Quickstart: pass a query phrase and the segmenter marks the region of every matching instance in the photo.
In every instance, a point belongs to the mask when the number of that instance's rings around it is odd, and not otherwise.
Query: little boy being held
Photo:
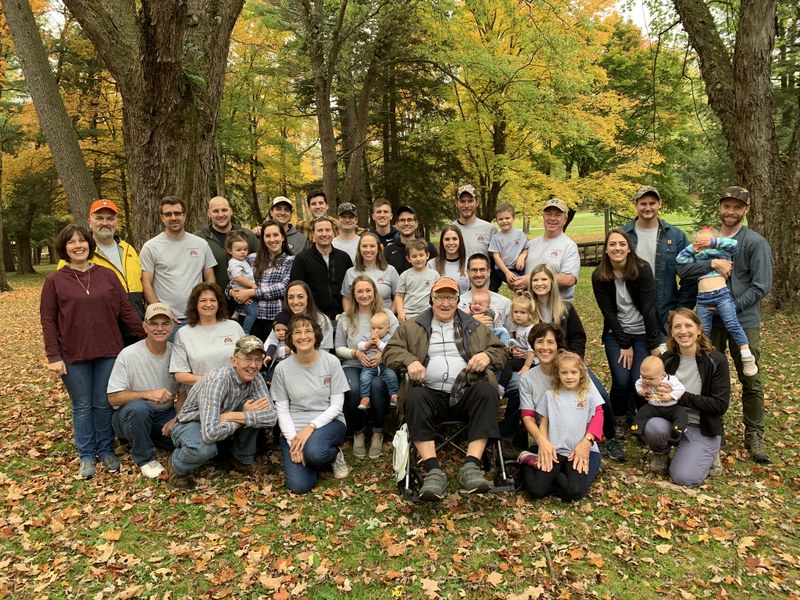
[[[529,241],[527,236],[522,230],[514,228],[515,210],[511,204],[502,204],[496,208],[496,220],[501,230],[492,236],[488,250],[494,262],[494,268],[491,273],[490,284],[491,291],[497,292],[504,281],[511,286],[524,272],[528,249]]]
[[[685,408],[677,403],[686,390],[683,384],[674,376],[666,374],[661,357],[649,356],[642,361],[640,368],[640,377],[635,383],[635,387],[638,394],[647,399],[647,404],[639,408],[631,428],[632,436],[641,437],[648,421],[655,416],[671,421],[672,425],[669,443],[673,445],[677,445],[688,424],[688,414]],[[671,385],[671,393],[660,392],[658,388],[662,382]]]
[[[396,373],[391,369],[382,364],[374,367],[362,367],[360,378],[360,389],[361,399],[358,408],[362,410],[368,410],[370,406],[369,394],[374,377],[380,375],[386,385],[390,395],[390,404],[396,407],[399,388],[399,383]],[[391,336],[389,317],[385,311],[381,311],[371,317],[371,335],[362,337],[358,345],[358,349],[366,353],[367,357],[371,357],[384,350]]]
[[[264,373],[264,378],[267,383],[271,383],[272,376],[278,363],[291,354],[291,348],[286,345],[286,335],[288,332],[288,324],[292,314],[287,311],[281,311],[276,316],[273,322],[273,328],[265,343],[266,354],[263,363],[266,370]]]
[[[727,284],[726,278],[713,269],[698,279],[698,288],[696,313],[702,324],[706,334],[710,335],[714,312],[719,315],[726,329],[740,349],[744,375],[750,377],[759,372],[747,338],[736,314],[736,306]],[[677,264],[686,264],[704,260],[720,258],[732,261],[738,247],[738,242],[731,238],[720,237],[717,231],[709,227],[703,227],[696,235],[692,244],[681,250],[676,259]]]
[[[492,321],[491,331],[507,346],[511,343],[511,338],[508,330],[499,323],[496,312],[490,308],[491,298],[490,290],[482,289],[473,291],[470,306],[470,314],[474,316],[479,315],[484,315],[489,317]]]
[[[405,245],[406,259],[413,267],[404,271],[400,276],[400,282],[395,297],[395,307],[397,311],[397,317],[400,322],[415,318],[429,307],[429,302],[432,285],[439,279],[440,275],[433,269],[427,267],[429,256],[427,244],[423,239],[414,239]]]
[[[230,257],[227,270],[228,275],[232,289],[256,289],[253,270],[250,264],[245,260],[248,254],[248,239],[241,231],[233,230],[226,236],[226,251]],[[245,318],[241,326],[245,334],[249,334],[258,316],[259,303],[255,300],[248,304],[236,304],[236,312]]]

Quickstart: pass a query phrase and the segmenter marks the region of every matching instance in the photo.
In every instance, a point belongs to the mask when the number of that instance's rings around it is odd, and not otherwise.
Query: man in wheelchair
[[[459,486],[466,492],[487,492],[492,486],[482,475],[481,462],[488,440],[499,438],[497,415],[499,397],[494,373],[501,371],[506,361],[506,347],[488,328],[457,308],[459,300],[459,286],[452,278],[442,277],[431,288],[431,307],[415,319],[402,323],[391,338],[383,354],[384,364],[393,369],[405,369],[408,377],[400,392],[410,439],[414,443],[426,473],[420,492],[420,500],[437,501],[443,498],[448,482],[437,458],[434,425],[445,420],[467,421],[468,453],[458,475]]]

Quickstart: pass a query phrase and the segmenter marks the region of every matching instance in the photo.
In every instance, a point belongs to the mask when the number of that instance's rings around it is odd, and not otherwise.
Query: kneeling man
[[[440,467],[435,448],[435,424],[448,419],[467,421],[468,442],[467,455],[458,477],[461,488],[468,493],[488,491],[492,485],[482,476],[481,465],[483,453],[489,439],[499,437],[497,417],[499,395],[494,373],[502,370],[506,361],[506,347],[487,327],[457,308],[459,300],[459,286],[452,278],[442,277],[432,286],[431,307],[415,319],[406,321],[400,325],[390,340],[383,354],[384,364],[393,369],[406,368],[410,385],[404,400],[404,408],[410,438],[414,443],[427,472],[420,493],[420,499],[427,501],[437,501],[443,497],[447,486],[447,479]]]
[[[155,446],[169,451],[173,448],[170,433],[175,420],[176,409],[175,404],[178,385],[169,370],[172,345],[168,340],[173,331],[173,314],[169,306],[163,303],[154,303],[147,307],[143,324],[147,338],[123,349],[117,357],[110,376],[107,389],[109,403],[114,409],[112,423],[116,435],[130,444],[132,458],[146,477],[157,478],[165,469],[156,458]]]
[[[266,384],[259,372],[265,353],[262,341],[257,336],[249,335],[241,338],[236,342],[234,353],[230,360],[231,364],[208,372],[191,389],[173,427],[172,438],[175,448],[167,465],[170,485],[180,489],[188,489],[194,485],[189,473],[217,456],[217,443],[228,439],[232,441],[231,467],[238,472],[252,473],[259,429],[275,426],[277,414],[269,399]]]

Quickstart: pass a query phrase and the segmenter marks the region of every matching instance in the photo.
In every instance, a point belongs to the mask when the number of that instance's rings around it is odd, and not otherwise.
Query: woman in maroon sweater
[[[94,477],[97,456],[109,471],[116,472],[121,467],[113,448],[112,409],[107,400],[107,384],[116,356],[124,346],[118,323],[120,319],[142,339],[145,335],[140,318],[133,308],[124,289],[112,270],[91,263],[97,243],[84,227],[69,225],[60,232],[56,241],[56,252],[67,265],[47,276],[42,289],[40,315],[49,370],[61,377],[72,402],[74,437],[80,460],[80,474],[85,480]]]

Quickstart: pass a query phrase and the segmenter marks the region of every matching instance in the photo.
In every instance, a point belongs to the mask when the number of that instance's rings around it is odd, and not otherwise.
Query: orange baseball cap
[[[104,209],[111,209],[115,214],[119,212],[116,205],[111,201],[107,199],[99,199],[92,203],[89,213],[90,216],[99,210]]]

